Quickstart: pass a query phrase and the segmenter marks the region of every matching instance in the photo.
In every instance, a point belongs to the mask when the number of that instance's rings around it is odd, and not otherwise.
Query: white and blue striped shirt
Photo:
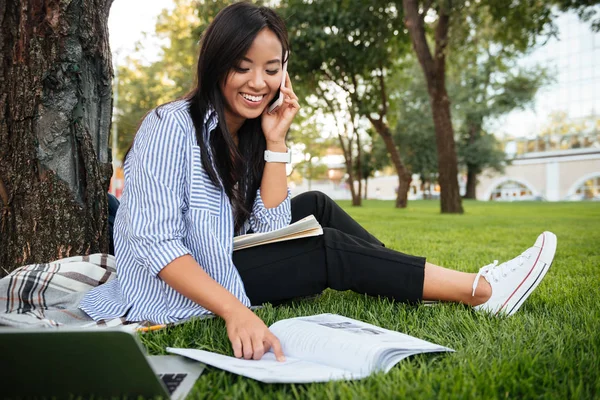
[[[251,305],[238,272],[232,261],[234,225],[231,203],[222,187],[214,185],[202,166],[200,149],[197,144],[194,126],[188,110],[189,102],[182,99],[159,108],[159,118],[154,110],[146,116],[137,134],[124,166],[125,186],[115,221],[114,234],[118,278],[87,292],[79,307],[95,320],[107,319],[125,316],[128,321],[148,320],[157,323],[169,323],[210,312],[177,292],[159,278],[158,273],[173,260],[189,253],[209,275],[247,306]],[[255,232],[265,232],[285,226],[291,221],[290,194],[277,208],[265,209],[259,190],[249,219],[243,228],[244,234],[250,228]],[[216,112],[205,116],[203,137],[206,142],[217,124]]]

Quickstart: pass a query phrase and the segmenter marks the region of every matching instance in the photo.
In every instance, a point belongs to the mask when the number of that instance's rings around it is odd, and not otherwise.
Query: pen
[[[145,327],[141,327],[136,330],[139,332],[148,332],[162,329],[166,327],[166,325],[164,324],[160,324],[158,325],[154,325]]]

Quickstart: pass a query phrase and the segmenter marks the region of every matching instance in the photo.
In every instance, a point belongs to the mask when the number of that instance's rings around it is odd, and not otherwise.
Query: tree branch
[[[444,77],[445,75],[445,65],[446,51],[448,43],[449,19],[449,15],[448,10],[442,2],[438,11],[438,22],[435,31],[435,68],[439,78]]]
[[[388,105],[386,89],[385,83],[383,66],[382,65],[380,61],[380,67],[379,65],[380,72],[379,79],[380,87],[380,91],[382,106],[382,111],[380,114],[380,119],[384,120],[383,119],[383,117],[387,115]]]
[[[403,0],[403,5],[405,16],[404,20],[405,25],[409,32],[413,46],[423,70],[428,84],[430,84],[436,78],[436,67],[428,44],[426,39],[424,22],[418,11],[418,0]]]

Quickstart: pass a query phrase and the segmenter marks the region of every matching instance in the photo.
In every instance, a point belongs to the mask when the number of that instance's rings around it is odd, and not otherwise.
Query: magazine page
[[[323,231],[320,225],[312,214],[285,227],[270,232],[247,234],[234,237],[233,242],[233,249],[234,251],[263,244],[295,239],[298,238],[322,235]]]
[[[266,353],[261,360],[245,360],[200,350],[167,348],[168,352],[192,358],[218,368],[268,383],[296,383],[319,382],[344,379],[361,379],[376,371],[387,371],[397,363],[408,356],[424,352],[441,352],[454,350],[419,339],[349,318],[333,314],[323,314],[313,316],[293,318],[278,321],[269,328],[279,339],[286,357],[285,363],[277,362],[272,352]]]
[[[269,328],[280,340],[284,354],[291,357],[299,358],[322,365],[328,365],[335,368],[344,369],[359,376],[369,375],[375,367],[375,361],[378,356],[377,352],[379,349],[376,344],[365,342],[361,336],[338,329],[294,318],[276,322]]]
[[[365,357],[370,358],[373,365],[371,372],[377,370],[381,370],[387,372],[396,364],[403,359],[411,355],[430,352],[452,352],[455,350],[442,346],[405,334],[383,328],[357,320],[342,316],[333,314],[321,314],[319,315],[294,318],[302,321],[343,332],[360,338],[360,346],[370,354]]]
[[[321,364],[348,370],[355,374],[362,375],[367,375],[375,371],[383,370],[387,371],[400,360],[414,354],[426,352],[443,352],[452,350],[417,338],[360,321],[334,314],[321,314],[316,316],[301,317],[279,321],[272,325],[269,329],[280,339],[285,354],[294,357],[298,357]]]

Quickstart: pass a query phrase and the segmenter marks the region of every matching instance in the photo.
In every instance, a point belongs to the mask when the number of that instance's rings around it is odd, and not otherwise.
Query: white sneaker
[[[487,302],[474,307],[475,310],[487,311],[496,315],[500,314],[511,315],[517,311],[541,281],[550,267],[555,254],[557,242],[556,235],[550,232],[543,232],[537,239],[533,247],[529,248],[518,257],[499,265],[497,260],[492,264],[482,267],[479,271],[473,284],[473,296],[481,275],[491,284],[492,294]]]

